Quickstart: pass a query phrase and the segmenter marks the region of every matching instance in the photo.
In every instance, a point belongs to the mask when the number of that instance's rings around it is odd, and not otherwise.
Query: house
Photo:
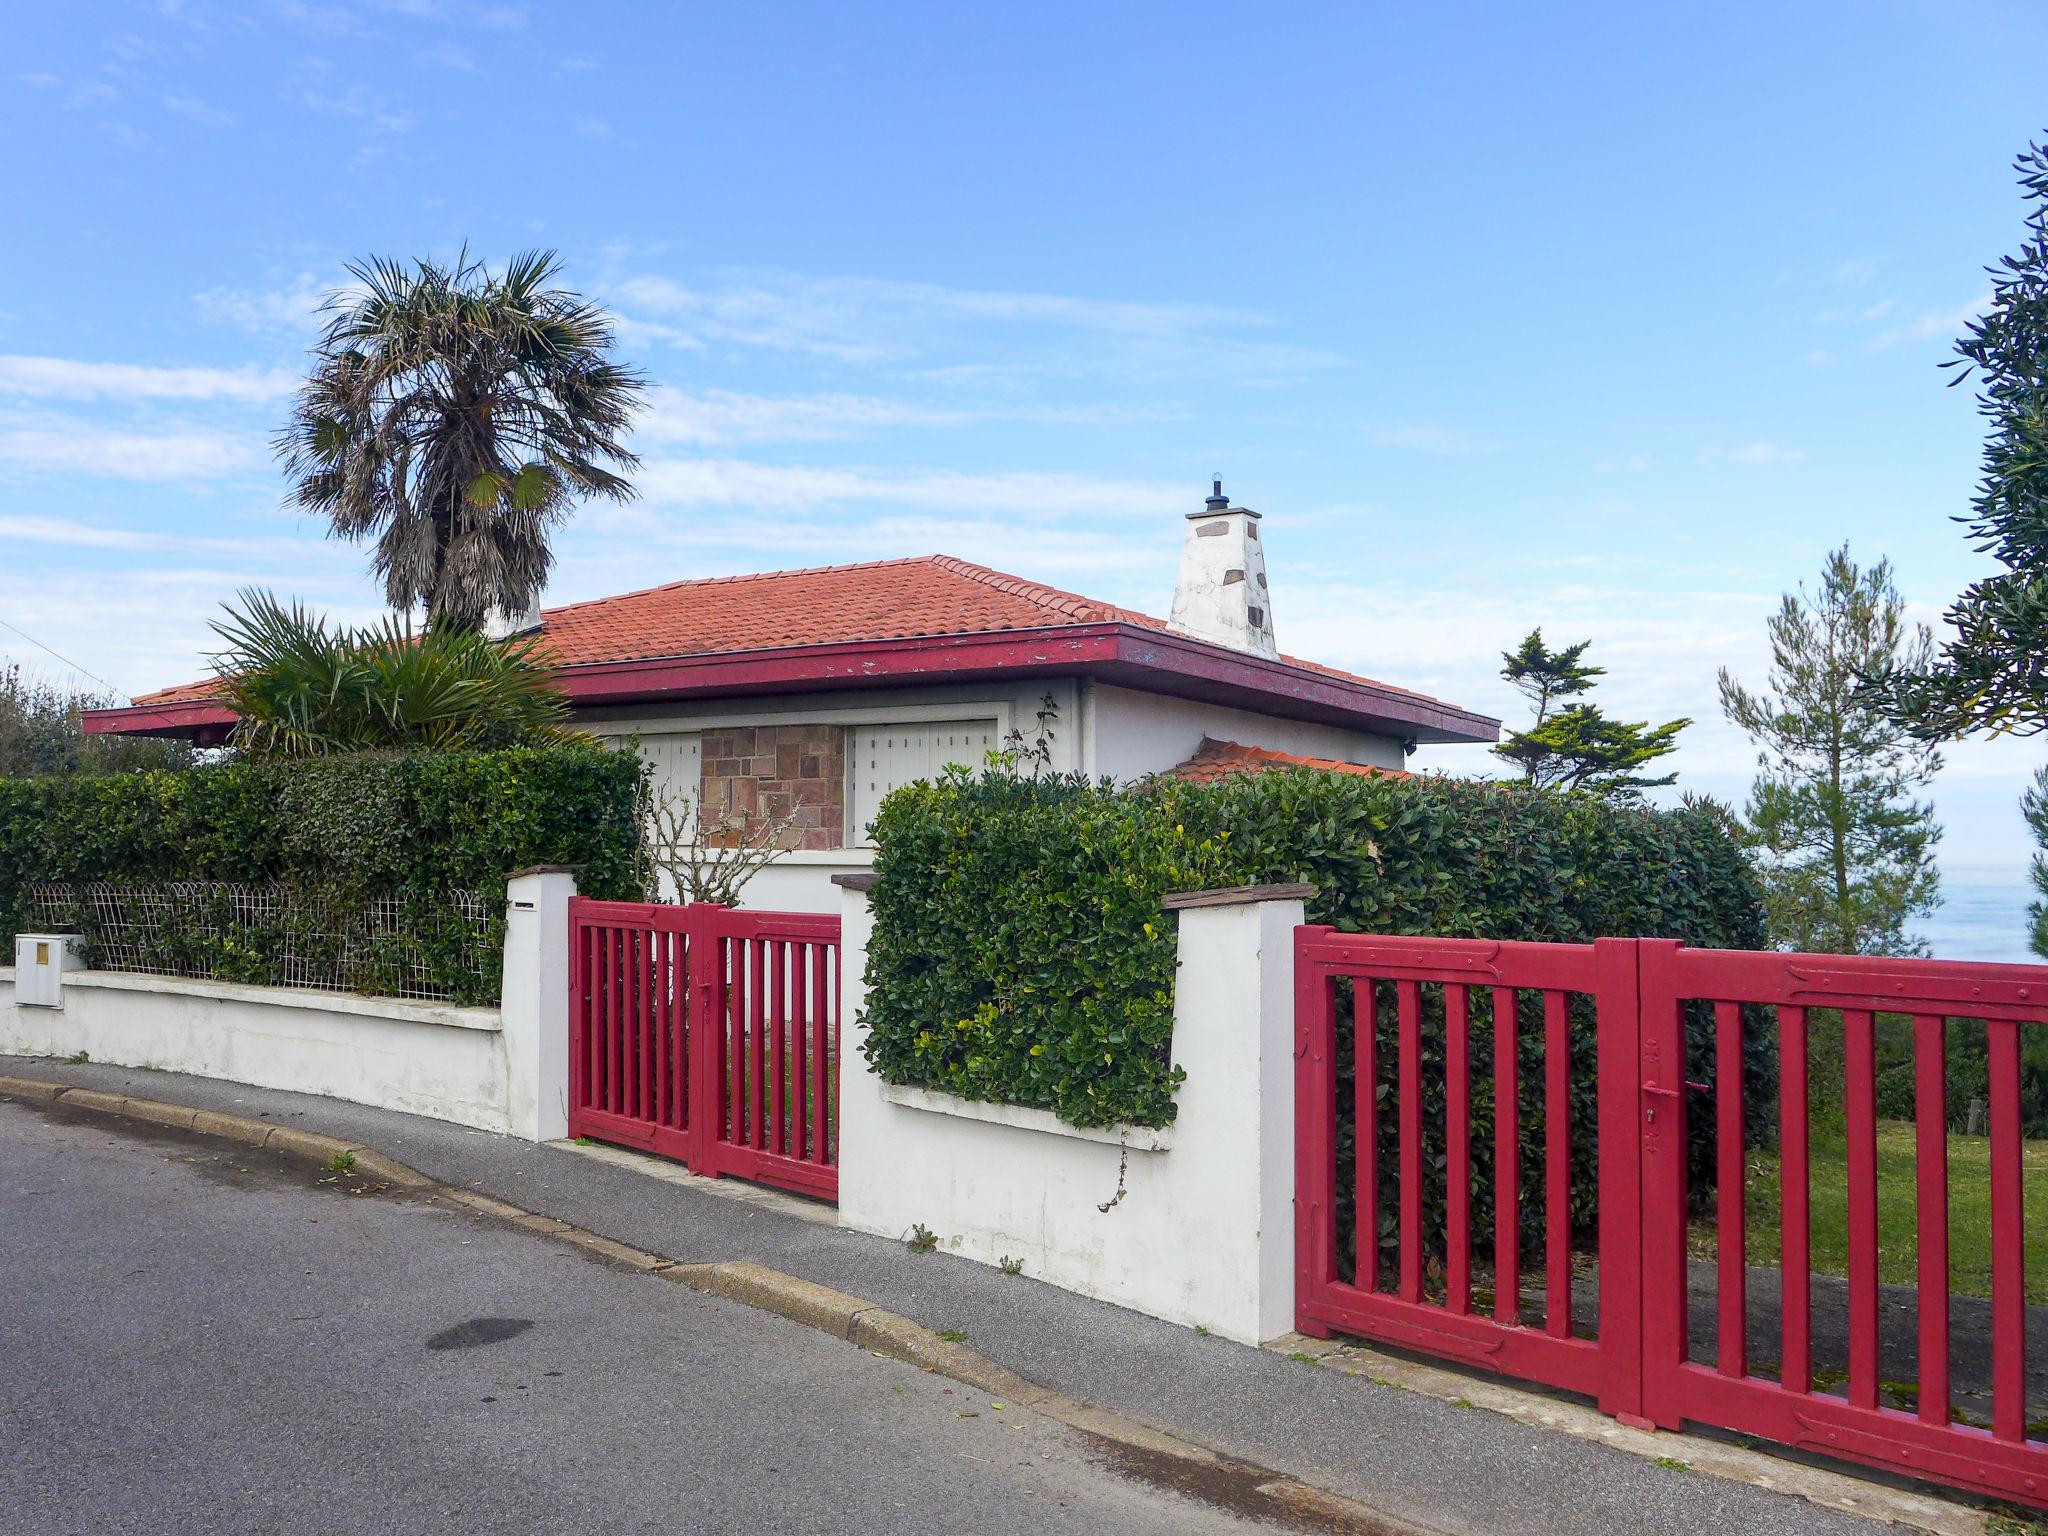
[[[1499,723],[1430,697],[1279,653],[1258,512],[1229,504],[1218,483],[1200,510],[1189,513],[1179,575],[1166,621],[943,555],[691,581],[536,612],[524,626],[542,631],[579,724],[609,739],[637,738],[661,784],[710,808],[795,815],[794,846],[748,886],[747,904],[793,910],[834,910],[829,875],[866,867],[865,830],[885,794],[955,763],[974,766],[1015,732],[1032,741],[1046,712],[1053,769],[1128,780],[1169,771],[1203,778],[1295,762],[1396,772],[1415,743],[1493,742]],[[85,729],[221,740],[234,721],[208,681],[141,696],[131,706],[88,712]]]

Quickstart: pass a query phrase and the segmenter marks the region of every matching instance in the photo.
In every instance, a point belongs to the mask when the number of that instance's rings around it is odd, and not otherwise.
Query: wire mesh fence
[[[213,881],[173,881],[142,885],[91,883],[38,885],[29,892],[28,926],[82,936],[85,964],[91,968],[463,1003],[495,1002],[500,985],[503,904],[469,891],[348,897],[316,888]]]

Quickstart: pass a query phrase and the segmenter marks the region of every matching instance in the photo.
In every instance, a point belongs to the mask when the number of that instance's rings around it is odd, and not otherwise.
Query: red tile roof
[[[949,556],[935,555],[885,561],[686,581],[543,611],[545,647],[562,667],[841,643],[1119,623],[1164,632],[1170,627],[1156,617],[1094,600]],[[218,685],[210,679],[135,697],[138,707],[212,698]],[[1426,696],[1293,657],[1281,658],[1290,666],[1420,700]]]
[[[1205,737],[1194,755],[1163,775],[1198,783],[1213,782],[1236,774],[1254,774],[1283,768],[1303,767],[1369,777],[1410,778],[1406,771],[1297,754]]]

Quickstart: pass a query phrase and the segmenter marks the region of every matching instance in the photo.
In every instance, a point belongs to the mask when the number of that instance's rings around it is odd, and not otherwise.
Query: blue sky
[[[1690,715],[1682,782],[1739,796],[1750,756],[1714,705],[1715,667],[1761,677],[1764,618],[1835,542],[1896,561],[1903,590],[1929,620],[1980,567],[1949,518],[1966,507],[1981,439],[1977,417],[1936,368],[2021,226],[2009,159],[2044,123],[2039,78],[2048,14],[2031,5],[1252,6],[305,3],[163,3],[12,7],[0,25],[0,193],[0,623],[0,654],[66,676],[22,631],[128,692],[200,675],[218,601],[253,582],[358,618],[376,609],[362,554],[284,509],[267,445],[303,359],[317,301],[352,256],[559,248],[571,282],[615,307],[628,354],[654,378],[638,503],[585,512],[561,538],[552,602],[700,575],[944,550],[1157,612],[1167,605],[1182,522],[1214,473],[1266,518],[1282,647],[1513,718],[1497,654],[1539,622],[1555,640],[1593,637],[1609,707],[1634,717]],[[1953,867],[2020,868],[2027,848],[2012,801],[2048,744],[1959,747],[1937,787]],[[1456,771],[1484,766],[1469,748],[1423,758]]]

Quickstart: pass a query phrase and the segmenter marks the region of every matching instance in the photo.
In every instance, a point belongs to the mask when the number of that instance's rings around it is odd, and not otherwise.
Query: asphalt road
[[[1096,1441],[976,1392],[767,1314],[595,1261],[567,1247],[456,1208],[358,1193],[276,1153],[63,1109],[0,1103],[0,1530],[9,1533],[385,1533],[1152,1532],[1272,1530],[1123,1470]]]

